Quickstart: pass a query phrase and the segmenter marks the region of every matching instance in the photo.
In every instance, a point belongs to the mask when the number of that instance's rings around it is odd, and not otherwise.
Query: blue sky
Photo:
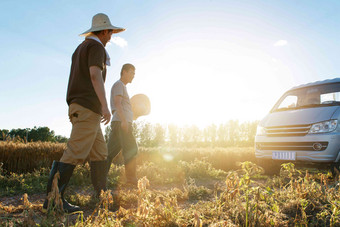
[[[292,0],[270,1],[189,0],[147,1],[126,0],[122,1],[65,1],[23,1],[1,0],[0,5],[0,41],[1,45],[0,58],[0,93],[2,100],[0,110],[0,128],[5,129],[47,126],[60,135],[69,136],[71,128],[67,115],[67,105],[65,99],[72,53],[83,38],[78,35],[90,28],[92,16],[99,12],[106,13],[114,25],[126,28],[125,32],[117,34],[107,47],[111,60],[105,85],[109,102],[111,85],[118,79],[121,66],[128,62],[136,65],[136,77],[132,84],[127,85],[130,96],[139,93],[145,93],[150,97],[152,104],[152,111],[150,115],[139,119],[151,122],[185,124],[195,124],[202,126],[213,123],[222,123],[232,119],[243,121],[260,120],[270,109],[285,90],[299,84],[336,77],[340,77],[339,47],[340,33],[340,1],[300,1]]]

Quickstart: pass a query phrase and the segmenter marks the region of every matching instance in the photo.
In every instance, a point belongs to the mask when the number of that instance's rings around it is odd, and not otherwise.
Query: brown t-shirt
[[[106,77],[106,55],[105,48],[98,42],[94,40],[90,39],[85,39],[76,49],[72,56],[72,62],[71,69],[68,86],[67,97],[67,102],[69,106],[72,103],[76,103],[82,106],[91,110],[96,113],[101,114],[101,105],[99,100],[96,94],[93,86],[91,81],[89,69],[90,66],[98,66],[102,71],[103,80],[105,81]]]

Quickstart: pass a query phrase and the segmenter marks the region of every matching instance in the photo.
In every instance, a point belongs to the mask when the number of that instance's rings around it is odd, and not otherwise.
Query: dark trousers
[[[117,121],[113,121],[111,124],[111,130],[112,130],[110,134],[109,139],[107,146],[108,150],[108,158],[107,156],[108,169],[110,168],[112,160],[117,156],[122,149],[122,154],[124,158],[124,163],[127,164],[136,156],[138,151],[138,147],[135,138],[133,134],[133,129],[132,124],[129,124],[129,128],[128,133],[122,130],[121,126],[121,122]]]

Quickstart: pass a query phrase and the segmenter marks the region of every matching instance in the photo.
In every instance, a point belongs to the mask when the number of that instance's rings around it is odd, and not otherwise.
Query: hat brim
[[[137,94],[132,97],[131,97],[130,101],[134,118],[136,119],[141,116],[144,116],[149,114],[151,110],[151,106],[150,99],[144,94]]]
[[[85,36],[89,33],[97,31],[105,30],[109,29],[113,30],[113,33],[119,33],[124,31],[127,29],[123,28],[117,27],[109,25],[110,26],[105,26],[93,28],[91,28],[83,33],[80,34],[80,36]]]

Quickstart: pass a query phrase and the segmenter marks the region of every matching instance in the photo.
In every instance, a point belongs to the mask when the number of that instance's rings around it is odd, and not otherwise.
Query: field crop
[[[54,159],[55,160],[59,160],[63,153],[67,145],[62,143],[40,142],[33,142],[27,143],[12,141],[0,141],[0,162],[3,163],[2,166],[3,170],[11,172],[20,173],[32,172],[39,169],[43,167],[50,167]]]
[[[253,148],[245,147],[239,147],[221,148],[217,147],[211,148],[207,147],[203,148],[167,147],[147,148],[141,147],[140,150],[137,162],[142,164],[146,161],[168,163],[176,163],[181,160],[184,161],[192,161],[195,159],[201,160],[203,159],[212,164],[214,168],[228,170],[237,168],[236,163],[240,161],[250,161],[255,162]],[[21,174],[22,173],[33,172],[42,168],[49,168],[54,160],[59,160],[66,148],[66,144],[62,143],[40,142],[33,142],[27,143],[11,141],[0,141],[0,161],[3,171]],[[116,159],[116,163],[123,163],[121,155]]]
[[[44,191],[47,179],[48,169],[43,168],[30,173],[18,174],[1,172],[0,179],[0,226],[60,226],[64,225],[69,226],[340,226],[340,187],[339,178],[334,178],[326,171],[296,168],[292,163],[283,164],[279,175],[272,176],[264,175],[262,168],[253,163],[253,148],[235,148],[151,148],[140,148],[137,173],[139,178],[138,187],[135,188],[125,183],[123,166],[117,164],[109,171],[108,187],[111,191],[104,192],[100,199],[95,198],[89,177],[89,168],[88,164],[77,166],[66,194],[66,198],[69,202],[79,205],[84,209],[84,213],[66,215],[57,208],[51,208],[48,214],[42,214],[41,209],[42,203],[45,198]],[[116,163],[120,162],[119,158]]]

